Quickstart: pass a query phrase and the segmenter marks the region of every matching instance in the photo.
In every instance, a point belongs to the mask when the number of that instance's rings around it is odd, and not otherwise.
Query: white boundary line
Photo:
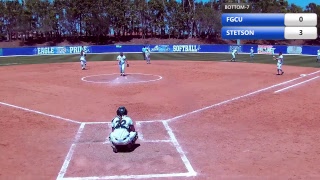
[[[72,144],[66,157],[65,158],[64,162],[58,175],[57,180],[63,179],[63,177],[64,177],[66,173],[70,162],[72,158],[73,154],[75,150],[76,144],[80,138],[85,126],[85,123],[81,123],[81,124],[78,130],[73,143]]]
[[[172,143],[172,141],[170,140],[147,140],[141,139],[139,136],[138,141],[138,142],[151,143]],[[101,143],[104,144],[111,144],[109,140],[108,140],[104,142]],[[96,143],[94,142],[88,142],[91,143]],[[83,143],[81,144],[85,144],[87,143]],[[139,133],[140,135],[140,132]]]
[[[168,124],[168,122],[163,121],[163,125],[164,125],[174,146],[180,155],[181,158],[187,169],[191,176],[196,176],[197,174],[195,170],[193,168],[190,162],[187,157],[185,152],[182,149],[172,130]]]
[[[307,80],[306,80],[296,84],[286,87],[276,91],[274,91],[274,93],[278,93],[284,91],[293,87],[295,87],[299,85],[303,84],[316,79],[320,77],[318,76],[315,77]]]
[[[119,73],[117,74],[118,73],[113,73],[111,74],[102,74],[86,76],[81,78],[82,81],[91,83],[102,84],[109,84],[113,82],[111,81],[105,81],[107,82],[99,81],[90,81],[85,79],[91,77],[104,76],[108,76],[119,75]],[[144,83],[158,81],[162,79],[163,79],[163,77],[158,75],[149,74],[135,73],[129,73],[128,75],[132,74],[132,75],[134,74],[150,76],[154,76],[158,77],[157,79],[147,80],[131,82],[121,82],[121,84],[129,84],[140,83]],[[116,77],[119,78],[121,77]],[[114,83],[117,84],[119,83]],[[127,77],[126,75],[125,77]]]
[[[140,140],[144,140],[144,137],[142,131],[141,132],[142,126],[140,122],[136,122],[137,129],[138,133],[138,137]]]
[[[257,90],[247,94],[243,95],[230,99],[214,104],[210,105],[200,109],[192,111],[191,112],[180,115],[166,120],[167,121],[172,121],[186,116],[200,112],[208,109],[220,106],[237,100],[250,96],[266,91],[279,86],[284,85],[297,80],[307,77],[307,76],[315,74],[320,72],[320,70],[315,72],[307,74],[306,75],[306,76],[296,78],[280,83],[274,85],[261,89]]]
[[[149,120],[147,121],[136,121],[134,122],[142,124],[145,123],[160,123],[166,120]],[[89,124],[111,124],[111,122],[105,122],[101,121],[103,122],[84,122],[82,123]]]
[[[74,153],[77,142],[80,138],[82,132],[86,124],[87,123],[82,123],[78,131],[74,142],[71,146],[69,151],[66,157],[63,165],[59,173],[57,180],[89,180],[116,179],[137,179],[158,178],[187,177],[196,176],[197,174],[194,170],[185,154],[177,140],[172,130],[169,126],[167,122],[163,121],[162,122],[170,138],[169,140],[143,140],[140,142],[153,143],[172,143],[173,145],[176,149],[180,156],[182,161],[186,168],[188,172],[186,173],[176,173],[158,174],[154,174],[132,175],[123,175],[103,176],[81,177],[68,177],[64,178],[68,168],[68,166],[72,158],[73,153]],[[106,144],[110,144],[110,142],[106,141],[104,142],[97,142],[99,143]],[[151,122],[157,122],[155,121],[148,121]],[[143,121],[139,122],[137,123],[139,124]]]
[[[38,114],[46,116],[53,118],[59,119],[61,120],[70,122],[79,124],[82,122],[80,122],[66,118],[65,118],[58,116],[42,112],[26,108],[18,106],[3,102],[0,102],[0,105],[6,106],[22,110]]]
[[[189,173],[173,173],[169,174],[158,174],[134,175],[128,175],[110,176],[105,176],[87,177],[73,177],[63,178],[63,180],[100,180],[105,179],[103,180],[112,179],[140,179],[157,178],[163,178],[180,177],[189,177],[194,176],[193,174]]]

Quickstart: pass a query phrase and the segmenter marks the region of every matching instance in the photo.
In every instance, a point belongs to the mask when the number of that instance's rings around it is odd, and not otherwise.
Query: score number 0
[[[300,23],[301,22],[303,22],[303,17],[301,15],[299,18]],[[301,30],[298,31],[300,32],[299,35],[303,35],[303,31]]]

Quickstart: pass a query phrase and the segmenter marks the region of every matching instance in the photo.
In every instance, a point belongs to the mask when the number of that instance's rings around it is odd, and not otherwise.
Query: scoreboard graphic
[[[222,26],[221,34],[223,39],[228,39],[233,40],[237,39],[256,40],[294,40],[302,39],[306,40],[313,39],[317,39],[318,36],[317,31],[317,14],[313,13],[250,13],[251,9],[250,4],[244,3],[238,4],[223,4],[223,12],[228,12],[223,14],[222,15]]]

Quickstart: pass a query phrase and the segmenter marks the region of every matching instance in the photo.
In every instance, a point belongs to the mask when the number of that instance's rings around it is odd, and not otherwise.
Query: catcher
[[[138,138],[138,134],[135,130],[135,128],[132,120],[128,115],[127,117],[128,112],[126,108],[122,106],[117,109],[117,116],[113,119],[111,123],[112,127],[112,131],[110,134],[109,139],[112,144],[112,149],[113,147],[114,152],[117,152],[118,146],[126,146],[130,149],[132,149],[132,146]]]
[[[120,71],[120,75],[123,76],[125,76],[125,66],[129,67],[129,64],[127,60],[125,55],[121,52],[119,56],[117,58],[118,63]]]

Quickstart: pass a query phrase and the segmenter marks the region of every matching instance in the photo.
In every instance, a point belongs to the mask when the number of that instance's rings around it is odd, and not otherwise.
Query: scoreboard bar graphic
[[[313,13],[227,13],[222,15],[222,25],[223,25],[221,33],[223,39],[237,39],[260,40],[274,40],[297,39],[315,39],[318,37],[317,30],[317,14]]]

